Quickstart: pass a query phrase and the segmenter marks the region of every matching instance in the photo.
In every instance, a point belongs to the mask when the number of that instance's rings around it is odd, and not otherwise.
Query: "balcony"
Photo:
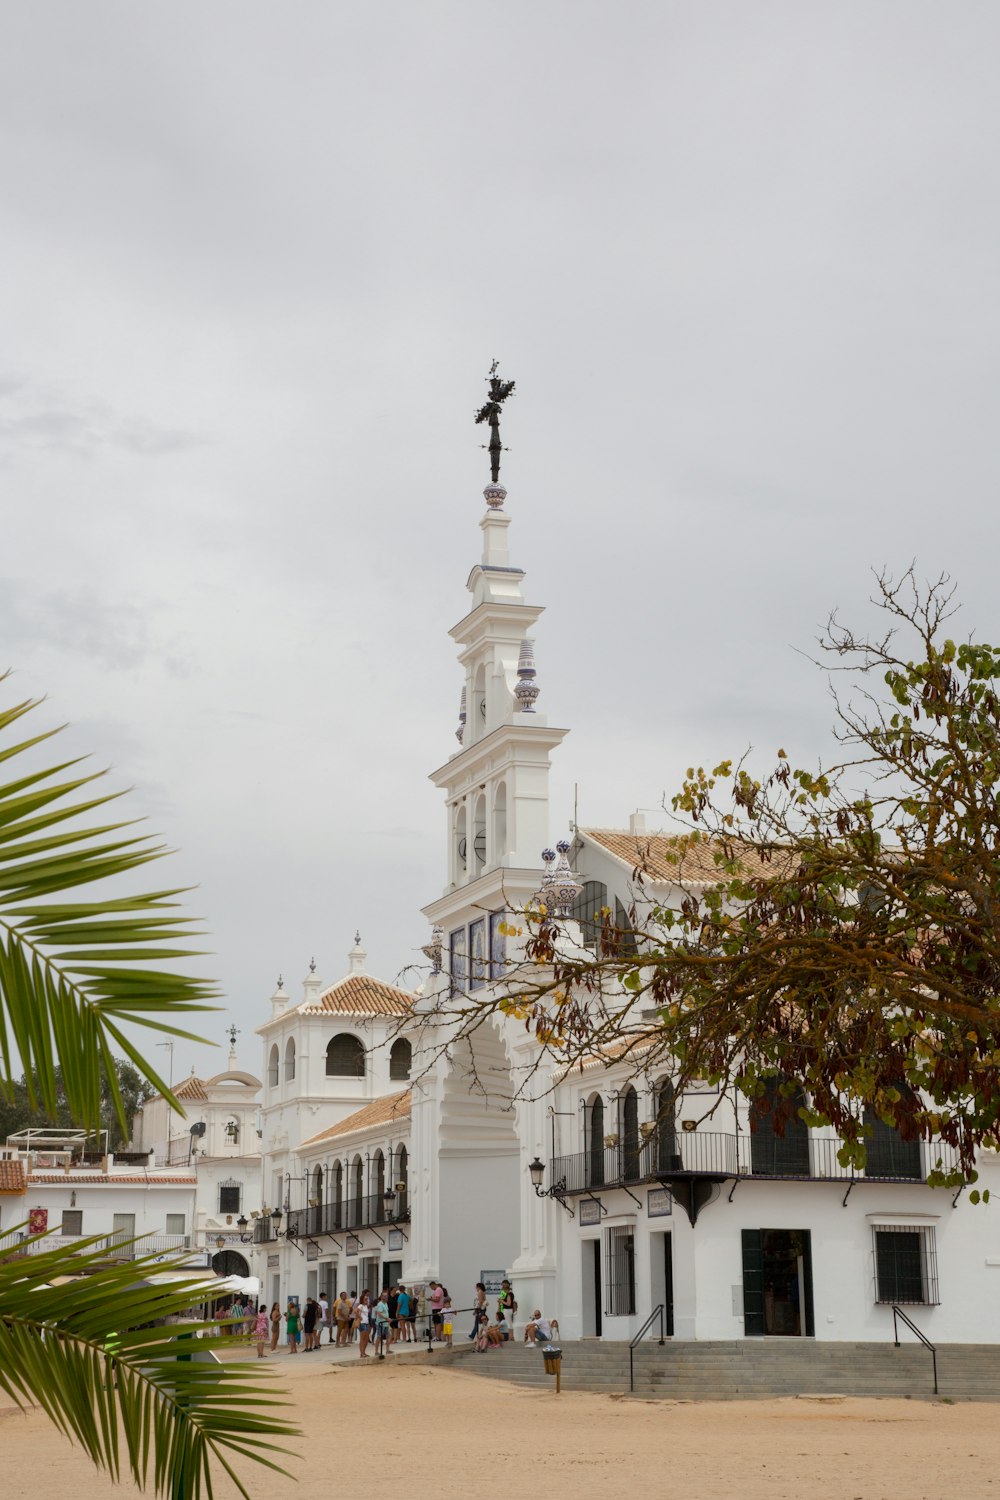
[[[410,1212],[408,1193],[396,1195],[395,1211],[388,1214],[382,1195],[372,1195],[348,1201],[336,1202],[291,1211],[279,1222],[279,1228],[287,1237],[316,1237],[367,1228],[386,1226],[409,1220]],[[278,1238],[271,1215],[263,1215],[254,1221],[254,1244],[270,1243]]]
[[[108,1260],[130,1261],[143,1256],[155,1255],[170,1257],[183,1254],[191,1250],[191,1237],[187,1235],[145,1235],[136,1240],[133,1235],[122,1232],[113,1232],[97,1239],[91,1244],[82,1243],[91,1236],[77,1235],[47,1234],[42,1238],[27,1244],[28,1236],[23,1230],[0,1235],[0,1258],[5,1254],[38,1254],[53,1251],[71,1251],[79,1245],[87,1254],[106,1252]]]
[[[839,1139],[810,1136],[808,1141],[776,1138],[767,1133],[665,1132],[642,1141],[554,1158],[549,1167],[551,1187],[564,1181],[563,1196],[642,1183],[693,1180],[719,1181],[744,1179],[853,1182],[923,1182],[934,1169],[950,1172],[958,1166],[957,1150],[940,1142],[901,1144],[897,1153],[869,1149],[869,1167],[863,1172],[838,1162]]]

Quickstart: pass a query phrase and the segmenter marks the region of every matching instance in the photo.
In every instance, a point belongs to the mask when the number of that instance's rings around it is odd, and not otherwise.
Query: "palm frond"
[[[201,955],[191,942],[201,936],[195,920],[177,911],[178,889],[122,894],[112,890],[106,899],[81,900],[75,893],[91,885],[114,882],[169,852],[154,836],[134,832],[135,819],[113,822],[90,816],[123,794],[98,791],[103,772],[80,772],[78,758],[38,767],[32,761],[0,786],[0,1092],[10,1092],[13,1057],[21,1059],[32,1105],[55,1115],[59,1069],[67,1108],[77,1124],[92,1130],[100,1123],[102,1081],[124,1130],[126,1123],[114,1068],[114,1049],[124,1050],[148,1081],[174,1103],[168,1087],[141,1052],[123,1036],[122,1024],[139,1025],[170,1035],[193,1037],[183,1024],[196,1013],[211,1009],[218,992],[206,979],[160,967]],[[25,700],[0,710],[0,763],[34,754],[58,729],[21,738],[20,721],[39,705]]]
[[[102,1236],[80,1241],[72,1248],[45,1249],[45,1236],[32,1236],[0,1255],[0,1385],[19,1405],[36,1404],[115,1481],[126,1471],[140,1485],[189,1500],[212,1499],[212,1461],[216,1461],[246,1497],[248,1492],[231,1464],[235,1457],[251,1458],[278,1472],[287,1472],[273,1456],[293,1451],[277,1440],[296,1435],[296,1428],[279,1413],[287,1403],[276,1397],[267,1374],[251,1363],[219,1363],[211,1351],[212,1340],[195,1337],[218,1326],[212,1322],[164,1323],[166,1319],[186,1317],[217,1289],[214,1279],[181,1274],[180,1264],[140,1255],[132,1262],[109,1264]],[[144,1275],[174,1273],[177,1278],[150,1285]]]

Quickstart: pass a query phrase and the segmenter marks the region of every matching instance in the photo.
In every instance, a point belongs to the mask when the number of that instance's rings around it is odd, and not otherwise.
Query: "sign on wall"
[[[317,1261],[319,1257],[319,1247],[318,1243],[312,1242],[307,1242],[306,1249],[306,1261]]]
[[[404,1241],[403,1232],[398,1229],[390,1229],[388,1235],[388,1250],[393,1251],[402,1250]]]
[[[349,1233],[346,1237],[346,1255],[358,1255],[360,1248],[360,1241],[358,1237]]]
[[[672,1214],[672,1196],[669,1190],[664,1188],[648,1189],[647,1200],[647,1211],[648,1217],[668,1216]]]
[[[479,1280],[483,1283],[487,1296],[499,1296],[503,1280],[508,1279],[506,1270],[481,1270]]]
[[[602,1216],[602,1202],[598,1199],[591,1199],[583,1198],[578,1205],[578,1221],[581,1226],[600,1224]]]
[[[28,1223],[28,1229],[29,1235],[44,1234],[48,1228],[48,1210],[44,1208],[34,1208],[29,1210]]]
[[[268,1269],[278,1269],[280,1264],[280,1256],[276,1253],[269,1253],[267,1257],[267,1265]]]

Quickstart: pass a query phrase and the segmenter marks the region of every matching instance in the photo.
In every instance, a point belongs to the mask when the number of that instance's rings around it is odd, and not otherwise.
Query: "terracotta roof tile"
[[[331,1013],[354,1015],[408,1015],[412,1009],[413,997],[403,990],[365,974],[350,974],[327,989],[315,1004],[299,1006],[300,1011],[306,1014]]]
[[[173,1089],[174,1096],[180,1099],[207,1100],[208,1096],[204,1081],[192,1074]]]
[[[0,1160],[0,1194],[20,1194],[26,1191],[26,1175],[24,1163],[19,1160]]]
[[[107,1174],[49,1173],[30,1173],[29,1183],[43,1185],[67,1185],[71,1186],[99,1184],[106,1185],[134,1185],[155,1186],[163,1184],[196,1186],[197,1178],[192,1176],[161,1176],[156,1174],[140,1175],[120,1175],[113,1173]]]
[[[312,1147],[338,1137],[358,1131],[410,1119],[412,1103],[412,1090],[408,1089],[398,1093],[381,1097],[348,1116],[337,1124],[303,1142],[300,1148]]]
[[[658,884],[714,884],[728,878],[714,858],[718,842],[702,835],[693,840],[689,834],[635,834],[625,831],[582,827],[579,833],[602,847],[632,870],[638,870],[645,879]],[[744,845],[747,866],[759,873],[776,873],[774,862],[763,862],[757,851]]]

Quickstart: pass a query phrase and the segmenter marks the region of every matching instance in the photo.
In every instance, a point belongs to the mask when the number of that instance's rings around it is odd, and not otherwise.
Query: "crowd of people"
[[[283,1335],[289,1355],[318,1351],[324,1342],[340,1347],[357,1344],[359,1359],[388,1354],[395,1343],[416,1343],[418,1320],[428,1319],[427,1339],[452,1346],[461,1312],[471,1316],[471,1326],[466,1335],[480,1353],[514,1340],[517,1308],[509,1280],[504,1279],[492,1318],[485,1283],[477,1282],[471,1309],[454,1310],[448,1289],[433,1279],[425,1288],[396,1283],[385,1288],[376,1296],[366,1289],[355,1295],[341,1290],[331,1303],[325,1292],[317,1298],[307,1297],[304,1306],[291,1297],[283,1311],[277,1300],[271,1307],[238,1296],[215,1311],[231,1335],[243,1334],[255,1342],[258,1359],[276,1351]],[[548,1342],[558,1334],[558,1321],[544,1318],[538,1308],[524,1327],[524,1343]]]

